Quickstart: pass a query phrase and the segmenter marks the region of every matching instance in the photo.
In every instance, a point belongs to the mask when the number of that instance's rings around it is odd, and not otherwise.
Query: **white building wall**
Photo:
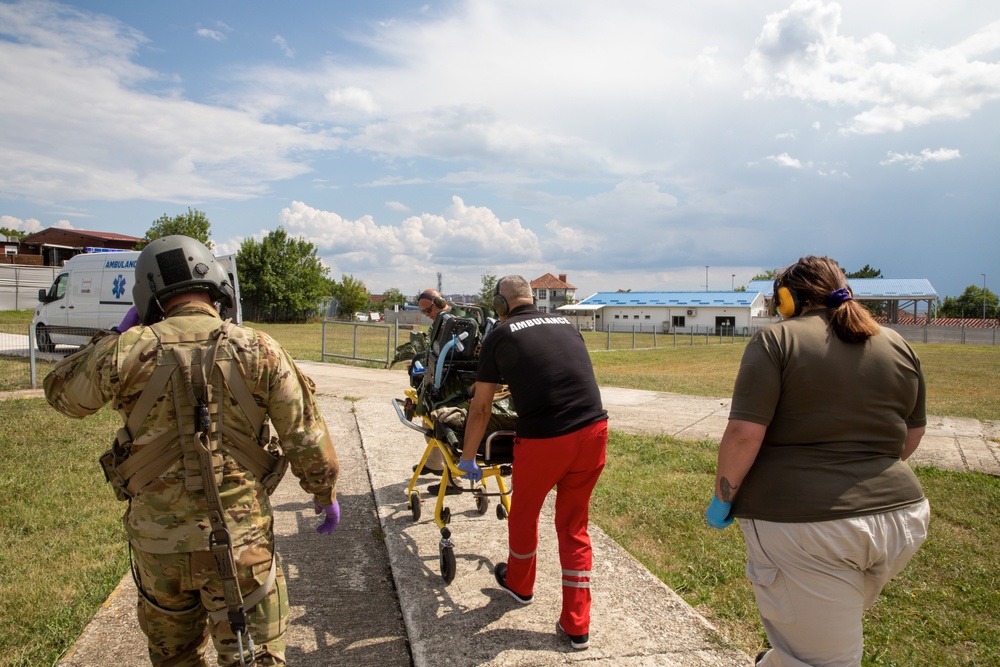
[[[675,316],[684,318],[684,326],[678,326],[676,330],[686,332],[692,331],[701,332],[716,329],[718,317],[731,318],[737,331],[752,327],[751,311],[757,309],[744,307],[680,306],[663,307],[651,306],[607,306],[597,313],[596,329],[600,331],[615,331],[658,332],[658,333],[674,331],[673,320]]]

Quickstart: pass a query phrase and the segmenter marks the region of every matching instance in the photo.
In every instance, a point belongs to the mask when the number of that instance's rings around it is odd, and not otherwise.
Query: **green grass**
[[[27,333],[27,329],[30,325],[34,314],[34,310],[9,310],[5,311],[0,311],[0,326],[7,325],[12,325],[17,326],[24,325],[25,329],[25,333]]]
[[[767,647],[750,585],[744,574],[745,552],[741,531],[734,525],[722,532],[711,529],[704,524],[703,511],[713,489],[717,442],[685,442],[666,437],[640,436],[611,432],[608,463],[594,496],[590,518],[751,656]],[[996,545],[1000,543],[1000,478],[919,468],[915,469],[932,506],[932,518],[927,541],[900,576],[891,581],[865,619],[866,650],[862,665],[901,667],[913,665],[1000,665],[1000,645],[997,641],[995,619],[1000,612],[1000,589],[996,568]]]
[[[4,444],[0,467],[0,587],[4,592],[0,599],[0,666],[50,665],[69,647],[126,571],[126,543],[120,519],[124,506],[116,501],[110,487],[104,484],[97,457],[106,449],[117,426],[118,415],[107,409],[82,422],[61,417],[41,399],[0,401],[0,421],[4,426]]]
[[[125,539],[119,522],[123,508],[103,481],[97,460],[117,428],[118,416],[106,409],[83,421],[63,419],[41,399],[0,401],[0,420],[5,430],[0,480],[5,491],[0,507],[0,667],[52,664],[70,645],[127,570]],[[765,640],[744,572],[745,552],[738,528],[713,531],[704,526],[703,511],[713,485],[717,443],[611,433],[609,464],[595,493],[592,519],[752,656]],[[1000,612],[1000,585],[997,581],[995,545],[1000,543],[1000,480],[988,476],[916,469],[933,507],[930,537],[908,568],[884,590],[883,599],[866,615],[866,666],[1000,664],[993,618]],[[600,384],[708,396],[729,396],[744,345],[713,341],[650,350],[595,352],[591,355]],[[1000,419],[1000,346],[915,345],[928,380],[928,410],[934,414]],[[320,323],[291,325],[254,325],[276,337],[296,359],[319,360]],[[0,323],[30,324],[31,311],[0,313]],[[0,377],[8,375],[7,362],[0,360]]]

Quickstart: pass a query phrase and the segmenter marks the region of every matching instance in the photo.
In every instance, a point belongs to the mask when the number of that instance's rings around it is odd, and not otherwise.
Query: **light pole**
[[[734,284],[735,278],[735,274],[732,274],[731,285],[731,291],[735,291]]]
[[[706,265],[706,292],[710,291],[709,290],[709,267],[710,266]]]
[[[982,274],[983,278],[983,319],[985,324],[986,314],[986,274],[984,273]]]

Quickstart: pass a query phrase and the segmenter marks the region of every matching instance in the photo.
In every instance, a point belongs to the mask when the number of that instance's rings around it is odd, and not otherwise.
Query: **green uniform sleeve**
[[[286,351],[266,335],[258,332],[261,341],[262,383],[268,393],[267,409],[275,434],[279,437],[293,473],[299,480],[301,488],[314,495],[316,501],[322,505],[331,505],[336,495],[336,482],[339,475],[339,464],[333,443],[315,399],[315,386],[311,379],[300,371]]]
[[[82,418],[94,413],[114,398],[113,385],[117,380],[114,367],[115,354],[119,335],[104,335],[94,339],[84,348],[59,362],[56,366],[43,380],[44,393],[50,405],[64,415],[73,418]]]

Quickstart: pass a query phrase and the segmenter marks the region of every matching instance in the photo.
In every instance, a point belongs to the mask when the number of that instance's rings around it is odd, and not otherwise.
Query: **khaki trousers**
[[[761,619],[772,648],[759,664],[765,667],[857,667],[861,662],[863,650],[862,618],[864,611],[874,603],[886,583],[902,570],[926,538],[930,513],[927,499],[917,504],[885,513],[819,522],[783,523],[749,519],[738,519],[744,534],[748,557],[746,575],[752,583]]]

